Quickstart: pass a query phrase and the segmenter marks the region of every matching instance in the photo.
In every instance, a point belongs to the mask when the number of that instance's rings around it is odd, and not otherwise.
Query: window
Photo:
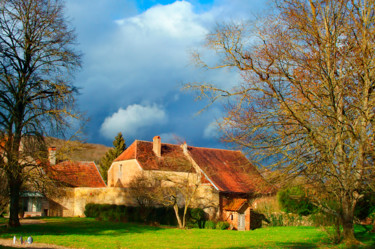
[[[118,178],[120,179],[122,176],[122,164],[119,165]]]
[[[23,210],[26,212],[41,212],[42,202],[42,198],[34,197],[28,197],[23,199]]]

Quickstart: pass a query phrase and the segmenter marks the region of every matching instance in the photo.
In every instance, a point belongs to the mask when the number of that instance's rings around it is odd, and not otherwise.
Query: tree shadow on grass
[[[314,243],[307,243],[299,242],[293,243],[287,242],[283,243],[281,242],[279,243],[275,243],[277,244],[273,247],[272,248],[279,248],[298,249],[306,249],[304,248],[310,249],[321,248]],[[225,249],[242,249],[255,248],[253,247],[246,246],[242,247],[225,247]],[[263,247],[260,245],[256,248],[270,248],[269,246],[265,246]]]
[[[375,233],[363,232],[359,232],[361,233],[355,233],[355,237],[361,242],[365,244],[358,248],[375,248]]]
[[[26,224],[18,228],[14,228],[0,227],[0,237],[11,237],[15,234],[23,235],[24,234],[37,236],[35,235],[106,235],[110,236],[121,235],[128,233],[145,233],[160,230],[165,228],[134,223],[109,222],[103,221],[99,221],[91,219],[89,220],[82,218],[83,219],[65,220],[55,220],[50,222],[38,224]]]
[[[281,248],[299,249],[307,248],[310,249],[320,248],[316,243],[300,242],[293,243],[289,242],[280,242],[276,243],[276,245]]]
[[[39,246],[41,247],[37,246],[36,247],[34,246],[31,248],[35,249],[56,249],[56,246],[52,247],[54,246],[49,247],[47,246]],[[4,246],[0,245],[0,249],[14,249],[15,247]],[[30,248],[32,247],[28,247]]]

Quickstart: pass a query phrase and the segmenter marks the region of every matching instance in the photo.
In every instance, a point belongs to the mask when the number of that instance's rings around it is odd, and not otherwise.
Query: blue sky
[[[163,142],[174,143],[176,137],[186,141],[189,145],[207,147],[226,147],[219,142],[215,122],[223,116],[223,109],[219,103],[201,114],[196,114],[205,106],[206,102],[196,102],[194,93],[181,91],[182,85],[191,82],[210,82],[222,87],[230,87],[241,81],[238,73],[230,70],[208,71],[194,66],[191,60],[190,51],[195,50],[205,51],[203,47],[205,37],[216,24],[228,20],[243,20],[251,17],[266,7],[266,1],[256,0],[191,0],[187,1],[157,0],[66,0],[66,13],[76,30],[80,50],[84,53],[82,70],[76,75],[75,84],[81,89],[77,101],[79,110],[85,113],[90,120],[85,129],[86,142],[111,145],[116,133],[122,132],[129,146],[135,139],[151,141],[154,135],[160,135]],[[211,55],[207,58],[213,61],[215,56]]]

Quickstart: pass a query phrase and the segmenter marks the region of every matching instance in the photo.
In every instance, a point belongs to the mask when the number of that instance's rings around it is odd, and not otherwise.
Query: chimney
[[[56,147],[50,147],[48,148],[49,156],[48,155],[49,159],[50,165],[55,165],[56,163]]]
[[[155,136],[153,139],[153,151],[157,157],[161,157],[161,140],[160,136]]]
[[[186,154],[188,153],[187,145],[186,141],[182,144],[181,145],[182,150],[183,148],[183,153]]]

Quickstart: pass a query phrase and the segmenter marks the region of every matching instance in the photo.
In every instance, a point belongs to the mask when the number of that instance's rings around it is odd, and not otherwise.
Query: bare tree
[[[233,89],[221,89],[209,84],[191,84],[186,87],[197,89],[202,95],[214,101],[225,96],[230,98],[227,115],[221,124],[225,141],[237,144],[248,149],[251,155],[260,162],[271,162],[269,166],[276,166],[282,173],[280,179],[288,180],[301,174],[307,179],[306,183],[316,189],[314,197],[316,202],[324,211],[337,217],[343,227],[344,241],[349,244],[356,243],[353,227],[354,210],[357,202],[363,196],[362,192],[374,177],[374,121],[375,99],[374,95],[375,77],[375,1],[360,0],[340,1],[332,0],[323,1],[313,0],[281,0],[276,2],[274,13],[257,26],[248,23],[221,25],[207,37],[208,46],[218,52],[222,59],[221,63],[210,68],[235,67],[240,71],[244,82]],[[198,53],[196,58],[201,65],[206,66]],[[328,205],[334,201],[336,205]]]
[[[185,228],[186,224],[186,216],[188,208],[189,208],[194,200],[198,188],[201,182],[201,176],[195,170],[192,164],[185,158],[179,158],[172,155],[167,158],[160,159],[160,163],[166,168],[174,168],[176,164],[185,171],[176,173],[165,171],[160,172],[154,171],[143,172],[143,174],[135,178],[129,185],[130,192],[133,198],[135,198],[140,206],[162,206],[173,207],[179,227],[180,228]],[[179,214],[179,208],[183,208],[182,220]]]
[[[1,166],[5,173],[9,184],[10,204],[10,213],[9,226],[20,226],[18,217],[19,201],[21,186],[28,179],[25,170],[31,167],[37,168],[43,164],[41,158],[46,156],[40,149],[44,143],[43,137],[46,133],[61,132],[67,127],[72,118],[79,117],[73,112],[75,88],[71,83],[72,74],[80,65],[80,54],[73,49],[75,38],[73,30],[69,28],[65,20],[62,0],[5,0],[0,2],[0,118]]]

